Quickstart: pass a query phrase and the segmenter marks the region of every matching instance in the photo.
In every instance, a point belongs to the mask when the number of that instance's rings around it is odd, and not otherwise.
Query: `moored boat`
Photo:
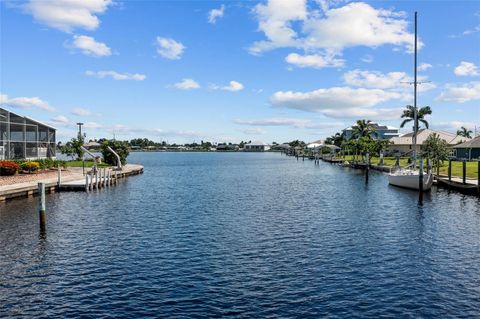
[[[420,186],[420,178],[418,170],[405,169],[401,169],[396,171],[389,174],[389,184],[396,186],[410,189],[419,190]],[[433,183],[433,175],[431,172],[423,175],[423,191],[427,191],[430,190]]]

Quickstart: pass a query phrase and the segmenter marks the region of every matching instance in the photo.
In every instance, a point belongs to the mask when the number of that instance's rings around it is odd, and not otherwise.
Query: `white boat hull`
[[[419,190],[419,176],[417,172],[412,174],[389,174],[389,184],[400,187],[412,189]],[[433,174],[425,174],[423,177],[423,190],[426,191],[430,190],[433,182]]]

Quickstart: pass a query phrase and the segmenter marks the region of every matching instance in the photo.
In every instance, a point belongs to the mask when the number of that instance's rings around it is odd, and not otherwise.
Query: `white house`
[[[244,151],[251,152],[261,152],[268,151],[270,148],[270,146],[262,142],[258,141],[255,141],[244,145]]]

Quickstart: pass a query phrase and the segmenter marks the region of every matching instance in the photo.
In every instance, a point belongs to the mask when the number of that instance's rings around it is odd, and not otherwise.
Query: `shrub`
[[[32,172],[37,171],[40,167],[40,163],[31,161],[27,161],[29,162],[23,162],[21,165],[22,170],[25,171]]]
[[[15,174],[20,168],[20,166],[16,163],[12,161],[0,160],[0,176],[10,176]]]
[[[119,155],[122,165],[126,165],[126,160],[129,154],[129,147],[128,142],[119,141],[115,140],[108,140],[103,142],[102,147],[102,152],[104,163],[111,165],[117,165],[117,158],[107,148],[110,147]]]

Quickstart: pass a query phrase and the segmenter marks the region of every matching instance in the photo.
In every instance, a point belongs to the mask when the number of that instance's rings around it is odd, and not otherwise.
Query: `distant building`
[[[457,145],[453,146],[454,154],[457,158],[464,159],[479,159],[480,157],[480,136],[478,136],[473,139]]]
[[[251,152],[261,152],[268,151],[270,148],[270,146],[259,141],[255,141],[247,144],[245,144],[244,151]]]
[[[370,124],[372,125],[375,130],[375,132],[371,137],[375,139],[383,140],[387,140],[396,137],[400,136],[399,131],[399,129],[394,127],[371,122]],[[354,128],[358,126],[356,125],[352,125],[351,127],[345,128],[342,132],[345,139],[348,140],[352,139],[353,135]]]
[[[235,144],[229,144],[221,143],[216,146],[216,151],[237,151],[239,150],[239,146]]]
[[[417,145],[422,145],[426,140],[429,136],[435,133],[442,139],[446,141],[451,147],[469,139],[448,132],[440,131],[436,131],[428,129],[420,129],[417,133]],[[411,152],[413,149],[413,132],[400,136],[402,137],[396,137],[391,139],[392,144],[388,146],[389,153],[398,153],[403,154]]]
[[[8,111],[0,107],[0,160],[11,159],[34,159],[55,158],[56,154],[56,129],[27,117],[23,117],[14,113]]]

